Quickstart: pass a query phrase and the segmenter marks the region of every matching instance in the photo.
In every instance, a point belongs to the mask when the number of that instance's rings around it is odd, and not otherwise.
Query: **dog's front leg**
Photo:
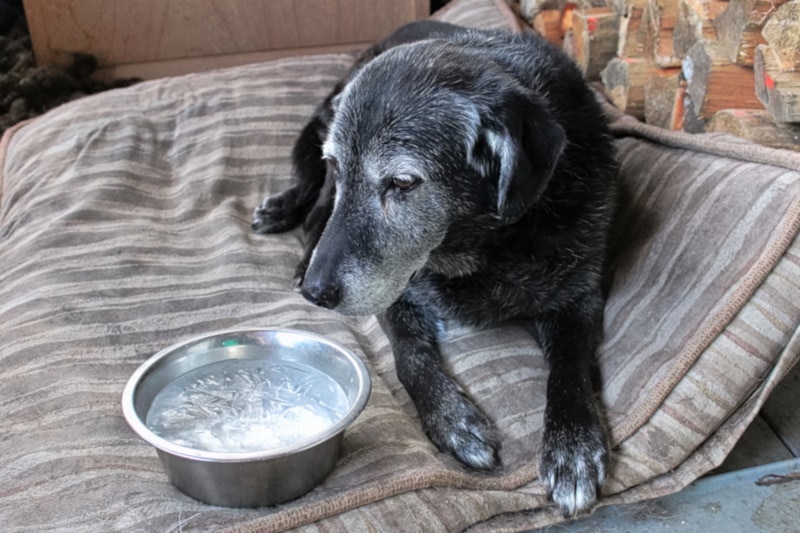
[[[437,314],[429,306],[419,305],[402,297],[381,316],[381,321],[390,339],[393,350],[398,378],[405,387],[419,414],[423,428],[431,440],[439,449],[450,453],[467,466],[473,469],[486,471],[495,469],[499,464],[498,450],[499,442],[492,425],[464,393],[456,382],[448,375],[443,367],[437,339]]]
[[[313,207],[324,184],[326,175],[326,167],[322,157],[322,144],[324,135],[327,130],[326,107],[322,105],[302,131],[293,148],[292,156],[295,179],[294,185],[283,191],[268,195],[254,211],[253,215],[252,228],[255,232],[264,234],[285,232],[299,225]]]
[[[548,383],[540,474],[553,500],[559,507],[565,517],[572,517],[589,509],[596,500],[605,479],[609,462],[608,442],[598,407],[595,401],[590,374],[590,365],[599,342],[602,320],[602,298],[591,296],[583,300],[571,310],[545,317],[535,323],[536,332],[550,367]]]

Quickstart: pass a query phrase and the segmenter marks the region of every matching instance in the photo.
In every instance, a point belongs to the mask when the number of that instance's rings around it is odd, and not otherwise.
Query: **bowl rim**
[[[142,439],[159,450],[183,458],[198,461],[226,463],[250,462],[257,460],[267,460],[292,455],[306,450],[327,441],[341,432],[355,420],[363,410],[370,396],[371,390],[371,379],[365,363],[350,349],[338,342],[318,334],[300,329],[278,327],[248,328],[235,328],[213,331],[178,342],[160,350],[150,357],[135,370],[128,380],[122,394],[122,409],[124,418],[133,431]],[[345,357],[354,368],[357,375],[358,389],[355,401],[339,420],[324,431],[287,445],[263,450],[246,452],[216,452],[196,449],[174,443],[156,434],[150,430],[136,412],[134,399],[137,388],[143,377],[157,364],[173,352],[190,344],[196,343],[210,338],[240,333],[258,333],[260,332],[296,334],[327,345]]]

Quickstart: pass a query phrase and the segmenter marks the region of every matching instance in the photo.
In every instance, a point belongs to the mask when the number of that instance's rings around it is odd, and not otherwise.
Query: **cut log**
[[[624,4],[618,4],[617,11],[620,17],[618,45],[617,50],[617,57],[624,58],[640,58],[644,57],[644,37],[643,33],[640,29],[647,0],[629,0]]]
[[[505,1],[513,6],[518,5],[518,9],[519,15],[531,25],[533,25],[535,18],[540,12],[548,10],[563,10],[565,6],[571,4],[577,8],[605,7],[607,4],[606,0],[520,0],[512,2]]]
[[[547,8],[544,7],[545,2],[541,0],[520,0],[519,4],[520,16],[530,24],[533,25],[536,15]]]
[[[800,70],[800,0],[795,0],[779,7],[770,17],[763,28],[762,35],[775,55],[783,71]]]
[[[695,44],[689,51],[682,63],[682,71],[687,83],[687,95],[691,98],[694,109],[700,119],[708,119],[719,110],[730,108],[762,108],[760,102],[754,91],[755,84],[752,70],[730,62],[716,41],[702,40]]]
[[[767,45],[760,45],[756,48],[754,69],[755,75],[755,84],[757,97],[775,120],[779,122],[785,122],[800,123],[800,72],[784,72],[774,54]]]
[[[578,5],[572,2],[568,2],[562,10],[561,23],[562,32],[565,34],[572,30],[574,13],[578,9]]]
[[[608,0],[576,0],[576,2],[580,8],[585,9],[597,8],[602,7],[613,7],[608,5]],[[614,0],[611,0],[613,4]]]
[[[680,59],[674,51],[673,35],[677,21],[678,9],[678,0],[649,0],[646,5],[643,16],[643,21],[640,27],[642,34],[643,45],[645,57],[653,59],[656,65],[663,68],[680,67]]]
[[[760,44],[765,44],[761,31],[769,15],[778,7],[786,2],[786,0],[730,0],[729,7],[715,18],[712,24],[716,30],[717,38],[726,56],[732,62],[746,66],[753,66],[755,49]]]
[[[706,119],[700,117],[697,112],[697,109],[688,93],[684,95],[683,110],[683,120],[682,127],[683,131],[690,133],[702,133],[705,129],[707,123]]]
[[[712,21],[718,10],[716,6],[728,3],[714,0],[681,0],[679,4],[678,16],[673,37],[673,46],[675,54],[682,59],[691,47],[698,41],[702,39],[715,39],[715,31],[712,25]]]
[[[601,71],[615,55],[617,47],[619,17],[613,9],[605,7],[600,8],[580,9],[575,10],[572,17],[571,42],[567,50],[575,60],[588,80],[597,80]]]
[[[645,88],[645,122],[663,128],[673,130],[683,129],[685,82],[680,71],[673,70],[674,74],[654,77],[649,80]]]
[[[563,43],[564,33],[562,29],[561,20],[562,14],[561,10],[555,9],[539,11],[533,18],[532,26],[535,31],[544,37],[550,42],[560,47]]]
[[[600,74],[605,93],[617,108],[641,120],[645,120],[645,88],[647,84],[653,77],[674,75],[679,69],[659,69],[651,61],[640,58],[613,58]]]
[[[800,125],[775,122],[766,110],[738,109],[730,109],[717,112],[707,124],[706,131],[711,132],[726,132],[769,147],[795,150],[800,152]]]
[[[713,20],[724,11],[726,10],[729,4],[728,0],[682,0],[682,2],[692,9],[702,20]]]

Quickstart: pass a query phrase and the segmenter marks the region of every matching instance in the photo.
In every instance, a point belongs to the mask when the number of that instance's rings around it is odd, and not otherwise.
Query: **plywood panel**
[[[173,0],[168,2],[161,0],[23,0],[37,60],[41,64],[67,64],[73,51],[95,54],[102,66],[308,47],[373,41],[387,34],[400,25],[427,15],[428,1],[418,0]]]

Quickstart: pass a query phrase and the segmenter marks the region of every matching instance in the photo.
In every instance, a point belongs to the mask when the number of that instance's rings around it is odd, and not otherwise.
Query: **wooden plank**
[[[777,386],[768,399],[762,409],[762,413],[765,419],[775,431],[794,456],[800,457],[800,364],[797,364]]]
[[[23,0],[37,60],[40,64],[66,66],[73,52],[89,53],[97,57],[101,66],[254,52],[372,41],[381,38],[402,24],[426,16],[430,4],[425,0],[306,0],[299,2],[287,0],[174,0],[167,2],[156,0],[121,1],[95,0]]]
[[[779,7],[770,17],[764,26],[762,32],[762,36],[775,54],[782,70],[787,71],[800,70],[800,0],[795,0]]]
[[[716,112],[704,130],[708,132],[726,132],[768,147],[800,151],[800,125],[776,122],[767,111],[752,109],[729,109]]]

